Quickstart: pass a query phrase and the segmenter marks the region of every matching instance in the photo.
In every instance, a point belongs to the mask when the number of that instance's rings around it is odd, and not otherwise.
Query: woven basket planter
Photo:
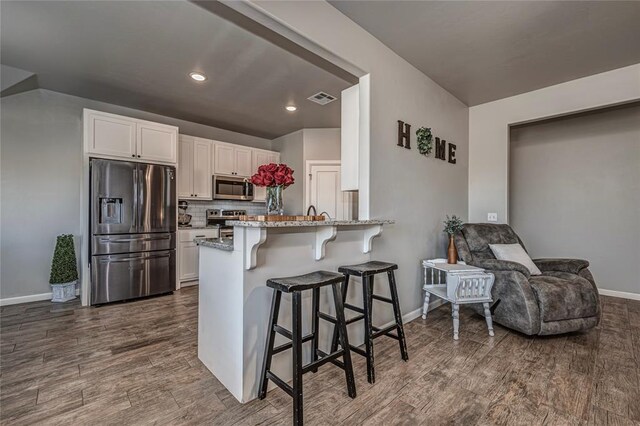
[[[51,284],[52,292],[52,302],[66,302],[76,298],[76,285],[77,281],[72,281],[72,282],[60,284]]]

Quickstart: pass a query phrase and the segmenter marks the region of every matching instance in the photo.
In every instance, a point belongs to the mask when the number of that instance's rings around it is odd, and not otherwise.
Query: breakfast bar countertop
[[[393,224],[394,220],[384,220],[373,219],[369,220],[336,220],[314,221],[246,221],[232,220],[226,221],[226,225],[231,226],[247,227],[266,228],[297,227],[335,226],[350,226],[373,225],[378,225]]]

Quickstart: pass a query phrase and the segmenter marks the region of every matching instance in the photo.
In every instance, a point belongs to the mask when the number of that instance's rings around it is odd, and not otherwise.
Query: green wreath
[[[421,127],[416,130],[417,141],[418,145],[418,151],[423,155],[427,156],[432,152],[433,148],[433,138],[431,128]]]

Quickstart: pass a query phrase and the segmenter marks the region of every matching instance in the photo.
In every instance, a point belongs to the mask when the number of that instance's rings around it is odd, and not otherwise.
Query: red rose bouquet
[[[261,165],[258,169],[257,173],[251,177],[251,183],[257,186],[264,187],[276,187],[280,186],[284,189],[295,182],[293,175],[294,170],[293,170],[285,164],[279,164],[271,163],[266,165]]]

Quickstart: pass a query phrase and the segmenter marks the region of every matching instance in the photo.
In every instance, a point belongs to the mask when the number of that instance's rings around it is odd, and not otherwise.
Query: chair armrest
[[[516,262],[503,260],[493,259],[480,259],[476,260],[474,259],[470,264],[470,265],[479,267],[487,270],[502,271],[508,271],[519,272],[524,275],[527,280],[530,276],[530,272],[528,268],[521,264]]]
[[[579,274],[580,271],[589,266],[589,262],[581,259],[543,258],[545,259],[534,259],[533,261],[540,270],[544,272],[547,271],[566,272],[568,273]]]

